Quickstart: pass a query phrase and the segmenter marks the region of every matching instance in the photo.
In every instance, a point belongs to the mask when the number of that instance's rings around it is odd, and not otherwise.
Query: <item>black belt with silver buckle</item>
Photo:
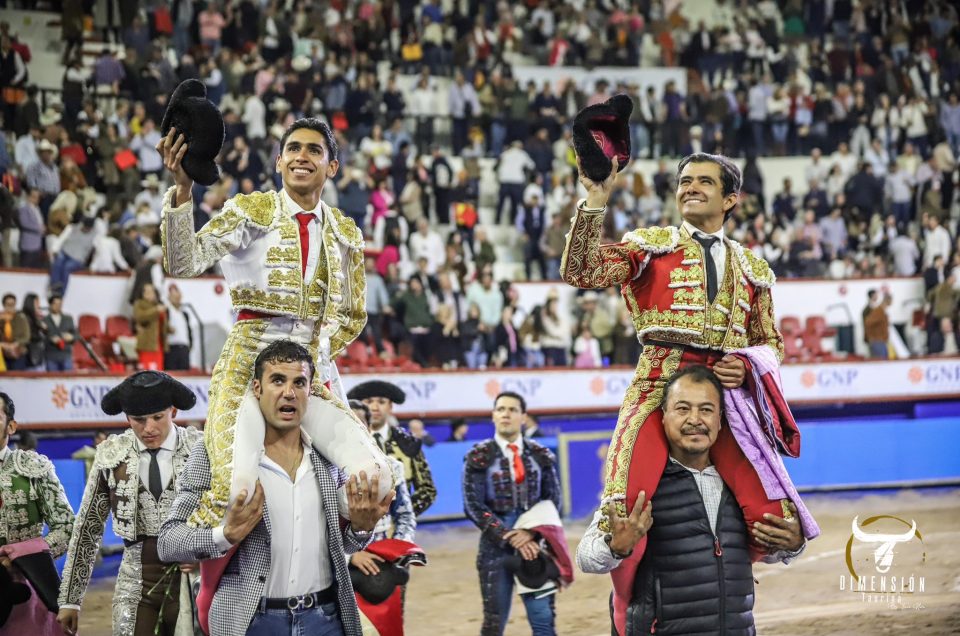
[[[323,590],[305,595],[283,598],[266,598],[263,606],[267,609],[287,609],[292,611],[306,609],[310,609],[322,605],[336,602],[336,593],[334,585]]]

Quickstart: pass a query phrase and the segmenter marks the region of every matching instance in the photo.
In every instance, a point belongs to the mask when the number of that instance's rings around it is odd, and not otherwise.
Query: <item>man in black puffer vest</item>
[[[627,611],[626,636],[645,634],[752,635],[756,633],[753,616],[754,588],[747,530],[770,551],[764,562],[788,561],[797,556],[805,544],[799,522],[794,518],[788,521],[765,515],[769,523],[747,529],[739,505],[711,463],[709,453],[720,429],[723,404],[723,390],[713,371],[697,364],[678,371],[665,388],[663,425],[671,455],[653,499],[644,505],[645,492],[641,492],[631,515],[621,518],[610,501],[604,511],[598,511],[578,548],[577,561],[582,571],[590,573],[609,573],[636,548],[645,550],[634,580],[633,599]],[[597,527],[603,513],[610,519],[611,533],[603,534]],[[657,516],[653,524],[653,509]]]

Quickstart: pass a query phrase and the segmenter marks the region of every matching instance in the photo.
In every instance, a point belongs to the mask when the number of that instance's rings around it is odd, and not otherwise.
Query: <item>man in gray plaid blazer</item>
[[[274,636],[279,633],[307,633],[318,636],[362,636],[362,627],[344,555],[364,549],[378,520],[388,512],[394,491],[377,502],[378,485],[376,476],[368,483],[364,473],[351,479],[314,449],[299,425],[305,410],[315,367],[308,350],[289,340],[278,341],[266,347],[256,359],[253,388],[265,421],[264,455],[259,465],[259,479],[249,503],[245,489],[229,506],[222,526],[196,529],[186,524],[211,482],[210,462],[203,442],[196,445],[179,483],[177,497],[159,534],[158,551],[163,561],[186,562],[219,558],[233,552],[214,593],[208,617],[209,636]],[[344,487],[350,522],[344,522],[338,514],[338,490]]]

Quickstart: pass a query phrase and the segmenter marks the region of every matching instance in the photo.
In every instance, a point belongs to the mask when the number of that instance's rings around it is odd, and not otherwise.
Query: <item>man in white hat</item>
[[[36,149],[39,159],[26,167],[25,176],[25,185],[29,188],[36,188],[41,192],[40,207],[45,218],[54,199],[61,190],[61,184],[59,170],[56,160],[58,152],[57,147],[47,139],[41,139],[36,145]]]
[[[46,108],[39,118],[39,120],[41,127],[46,128],[60,122],[62,118],[61,113],[52,105]]]

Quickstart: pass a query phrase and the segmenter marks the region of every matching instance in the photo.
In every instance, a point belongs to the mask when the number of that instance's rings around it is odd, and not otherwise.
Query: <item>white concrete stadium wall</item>
[[[913,310],[920,306],[923,295],[923,283],[921,278],[892,278],[888,279],[863,279],[839,281],[811,280],[781,280],[774,288],[775,309],[778,320],[785,316],[796,316],[802,321],[812,315],[824,315],[830,325],[854,325],[854,341],[860,353],[867,353],[862,341],[861,312],[866,302],[867,291],[873,288],[892,294],[893,302],[889,312],[892,322],[910,324]],[[101,275],[78,273],[71,276],[64,302],[64,311],[75,316],[86,313],[105,317],[116,314],[129,315],[130,311],[127,301],[129,277],[121,275]],[[192,304],[204,323],[219,325],[228,330],[233,321],[228,294],[222,278],[206,277],[195,279],[168,279],[168,284],[175,281],[183,293],[184,302]],[[575,304],[576,290],[560,282],[517,283],[521,305],[526,311],[543,302],[551,289],[557,290],[563,311],[570,315]],[[0,275],[0,293],[13,292],[21,303],[25,293],[33,292],[45,297],[48,277],[44,272],[4,271]]]
[[[48,25],[51,20],[59,20],[59,15],[52,12],[12,10],[2,10],[0,14],[0,18],[10,23],[11,32],[15,34],[30,47],[31,61],[28,66],[30,83],[45,89],[60,89],[62,85],[63,67],[60,63],[61,27]]]

